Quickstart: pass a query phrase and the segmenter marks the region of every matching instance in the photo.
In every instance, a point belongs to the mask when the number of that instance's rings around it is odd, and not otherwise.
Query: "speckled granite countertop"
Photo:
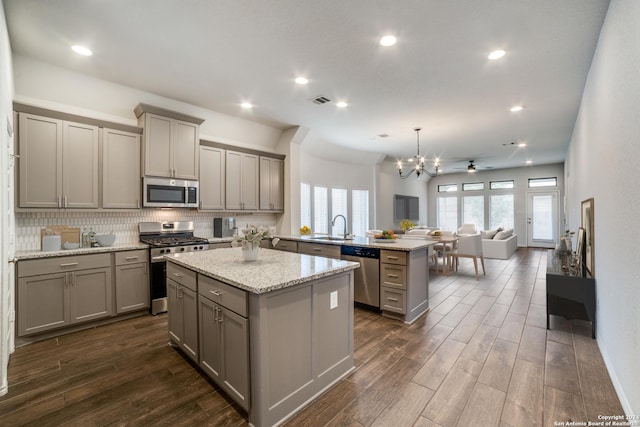
[[[233,241],[233,237],[209,237],[208,240],[210,244],[221,243],[230,243]]]
[[[135,243],[128,243],[118,244],[108,247],[81,248],[68,250],[52,251],[45,252],[43,251],[22,251],[16,252],[15,259],[19,261],[20,260],[34,259],[55,257],[75,255],[81,255],[125,251],[143,249],[148,249],[148,245],[137,242]]]
[[[201,252],[193,252],[180,254],[164,255],[167,260],[207,276],[221,281],[241,289],[257,294],[261,294],[307,282],[324,277],[359,268],[359,264],[354,262],[268,249],[261,249],[258,261],[244,262],[241,252],[242,248],[227,248]]]
[[[431,245],[439,243],[436,241],[420,237],[403,238],[399,237],[393,240],[382,242],[377,242],[374,238],[356,237],[352,240],[330,240],[319,237],[303,236],[296,236],[278,235],[279,239],[292,240],[303,242],[343,246],[358,246],[371,247],[389,250],[403,251],[407,252],[420,249],[426,248]]]

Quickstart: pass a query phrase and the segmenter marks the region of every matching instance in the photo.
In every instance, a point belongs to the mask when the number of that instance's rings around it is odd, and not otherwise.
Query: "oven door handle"
[[[152,256],[151,258],[151,262],[164,262],[164,256],[162,255],[158,255],[160,256]]]

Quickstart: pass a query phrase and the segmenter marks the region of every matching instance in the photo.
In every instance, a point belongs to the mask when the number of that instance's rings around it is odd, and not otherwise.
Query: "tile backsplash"
[[[194,235],[199,237],[208,238],[213,237],[213,217],[231,216],[235,217],[238,229],[248,224],[270,226],[276,226],[276,215],[268,213],[227,213],[223,215],[182,209],[169,210],[157,209],[144,209],[140,211],[114,212],[15,212],[16,236],[16,251],[27,251],[40,250],[40,228],[56,225],[67,225],[71,227],[87,228],[91,227],[97,233],[109,233],[113,231],[116,235],[116,244],[138,242],[138,223],[150,221],[193,221],[195,228]]]

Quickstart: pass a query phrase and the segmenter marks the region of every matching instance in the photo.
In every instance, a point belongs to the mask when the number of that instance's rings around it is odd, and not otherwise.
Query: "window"
[[[462,222],[464,224],[473,224],[479,229],[484,229],[484,195],[479,195],[477,196],[467,196],[463,197],[462,202],[463,219]]]
[[[366,232],[369,228],[369,190],[352,190],[352,233],[358,236],[365,236]]]
[[[478,182],[474,183],[463,183],[462,186],[462,191],[472,191],[483,190],[484,188],[484,182]]]
[[[328,213],[328,191],[327,187],[314,186],[313,215],[313,231],[319,233],[328,233],[328,226],[329,222]]]
[[[491,181],[490,184],[490,189],[492,190],[505,189],[513,189],[514,187],[514,181],[512,180],[509,180],[505,181]]]
[[[331,188],[331,200],[332,212],[331,216],[332,220],[337,215],[343,215],[345,218],[344,223],[341,218],[336,221],[331,230],[330,234],[335,235],[343,235],[345,227],[348,227],[348,219],[347,190],[345,189]]]
[[[438,185],[438,192],[456,192],[457,190],[457,184],[450,184],[446,185]]]
[[[557,177],[553,177],[551,178],[547,178],[529,179],[528,182],[528,187],[530,188],[545,187],[556,187],[557,185]]]
[[[458,226],[457,215],[457,196],[448,196],[446,197],[437,197],[437,219],[438,227],[442,230],[448,230],[452,231],[457,230]]]
[[[301,199],[301,212],[300,225],[311,227],[311,188],[310,184],[306,183],[301,183],[300,197]]]
[[[514,228],[514,195],[511,194],[490,195],[490,220],[489,229],[495,229],[502,226],[505,229],[510,228]]]

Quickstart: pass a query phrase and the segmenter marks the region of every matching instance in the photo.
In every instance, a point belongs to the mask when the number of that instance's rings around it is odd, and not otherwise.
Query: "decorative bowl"
[[[63,247],[63,249],[67,250],[78,249],[80,245],[79,244],[79,243],[64,242]]]
[[[115,241],[116,235],[114,234],[97,234],[96,233],[95,238],[100,247],[105,247],[112,246]]]

